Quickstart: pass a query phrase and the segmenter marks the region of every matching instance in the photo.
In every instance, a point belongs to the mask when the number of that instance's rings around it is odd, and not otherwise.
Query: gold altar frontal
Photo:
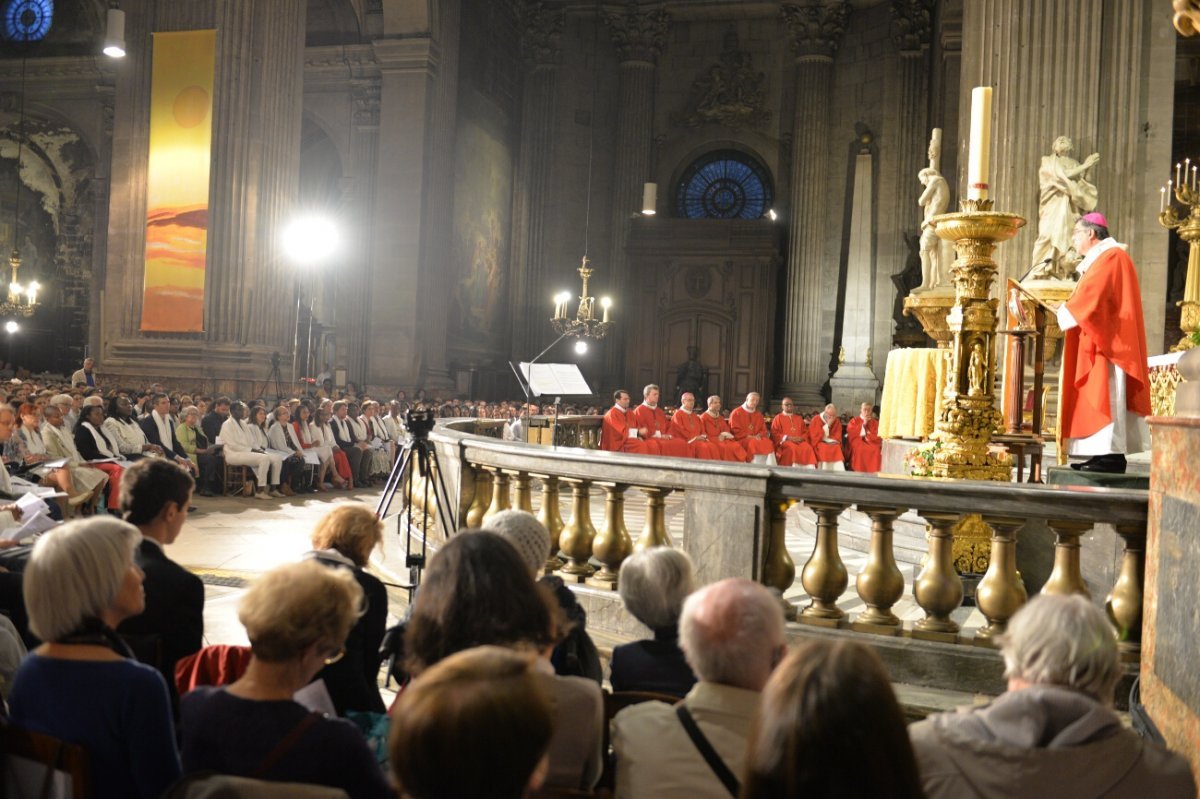
[[[950,351],[946,349],[916,348],[890,351],[887,361],[880,409],[879,434],[881,438],[925,439],[933,433],[944,403],[944,393],[951,367]]]

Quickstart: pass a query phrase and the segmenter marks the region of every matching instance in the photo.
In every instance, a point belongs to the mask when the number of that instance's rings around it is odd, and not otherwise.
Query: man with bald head
[[[838,416],[836,406],[831,403],[826,405],[824,411],[811,419],[809,425],[809,440],[815,452],[819,469],[834,471],[845,471],[844,461],[845,457],[842,448],[842,424]]]
[[[776,457],[780,466],[793,466],[801,468],[816,468],[816,457],[808,439],[808,428],[803,418],[794,412],[794,403],[790,397],[784,397],[781,403],[781,411],[773,418],[770,428],[771,436],[776,448]]]
[[[617,797],[668,796],[695,799],[725,799],[739,792],[747,741],[765,683],[787,650],[783,612],[777,598],[759,583],[731,578],[704,587],[687,598],[680,617],[680,646],[699,681],[676,707],[658,702],[645,702],[622,710],[613,720],[612,739],[617,766]],[[707,761],[699,746],[715,751],[715,762]]]
[[[775,446],[768,434],[763,416],[759,410],[760,394],[756,392],[750,392],[743,404],[731,412],[729,422],[733,435],[751,457],[753,463],[763,463],[776,466]]]
[[[709,440],[703,421],[695,410],[695,396],[690,392],[684,392],[681,396],[681,404],[672,417],[670,430],[673,436],[687,442],[692,451],[694,457],[709,460],[722,460],[721,448],[715,443]]]
[[[699,415],[704,423],[705,433],[708,440],[717,444],[720,449],[723,460],[731,462],[744,463],[749,462],[751,458],[742,445],[736,441],[728,422],[722,415],[722,407],[721,398],[717,395],[713,395],[707,398],[707,410]]]

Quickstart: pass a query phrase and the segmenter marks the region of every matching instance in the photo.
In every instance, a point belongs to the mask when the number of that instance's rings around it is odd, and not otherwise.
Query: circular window
[[[772,194],[769,175],[759,163],[745,154],[735,151],[720,151],[707,154],[690,165],[679,181],[676,194],[676,214],[680,217],[696,219],[755,219],[763,217],[772,206]]]
[[[42,40],[50,30],[53,13],[53,0],[8,0],[3,7],[3,35],[6,40],[18,42],[30,42]]]

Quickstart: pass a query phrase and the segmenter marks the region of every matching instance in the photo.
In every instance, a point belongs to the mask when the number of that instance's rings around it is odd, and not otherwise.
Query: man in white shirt
[[[643,702],[620,711],[612,722],[612,739],[617,765],[617,797],[687,797],[691,799],[727,799],[738,794],[737,784],[741,780],[747,741],[765,683],[786,652],[785,622],[779,600],[760,584],[744,579],[726,579],[701,589],[687,598],[680,619],[680,646],[699,681],[677,708],[660,702]],[[700,754],[703,743],[715,752],[716,763]]]

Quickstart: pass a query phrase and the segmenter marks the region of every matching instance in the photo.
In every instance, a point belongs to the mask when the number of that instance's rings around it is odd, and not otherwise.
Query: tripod
[[[435,450],[428,440],[428,434],[435,421],[429,411],[408,411],[406,422],[412,438],[402,448],[389,475],[376,510],[377,519],[385,518],[397,493],[401,493],[404,505],[397,517],[397,531],[405,540],[405,564],[410,573],[410,583],[404,586],[409,592],[409,603],[420,583],[421,573],[426,564],[430,516],[429,506],[431,490],[437,506],[437,519],[448,536],[455,531],[449,495]],[[412,539],[413,519],[412,486],[418,471],[427,478],[424,488],[420,525],[421,533],[419,551],[415,552]]]
[[[281,358],[279,352],[273,352],[271,358],[271,370],[263,384],[261,389],[257,394],[255,399],[263,399],[268,386],[274,379],[277,400],[282,400],[284,396],[280,368]]]

